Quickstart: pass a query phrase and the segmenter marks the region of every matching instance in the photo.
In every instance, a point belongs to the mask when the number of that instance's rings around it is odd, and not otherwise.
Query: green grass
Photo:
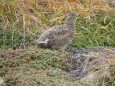
[[[71,67],[67,62],[69,59],[65,56],[64,52],[61,53],[57,51],[53,51],[46,49],[37,48],[36,44],[34,43],[37,38],[42,34],[42,31],[44,31],[49,27],[63,23],[65,18],[69,12],[74,12],[79,14],[80,15],[76,20],[76,35],[74,39],[70,45],[65,49],[68,51],[74,51],[78,48],[81,48],[93,46],[114,47],[115,47],[115,17],[115,13],[114,8],[110,7],[107,3],[103,3],[102,1],[98,0],[93,0],[93,2],[90,2],[90,0],[70,0],[72,1],[64,0],[57,0],[60,4],[56,3],[55,0],[50,2],[51,3],[47,2],[50,0],[46,0],[43,4],[42,0],[36,0],[36,2],[32,0],[29,0],[25,3],[19,0],[0,0],[0,48],[3,49],[8,49],[13,47],[14,46],[19,49],[25,49],[25,54],[22,56],[16,56],[9,58],[2,58],[6,56],[1,56],[0,60],[1,60],[0,67],[1,71],[0,72],[0,76],[4,77],[8,86],[14,86],[19,85],[19,86],[23,84],[23,86],[34,85],[40,84],[42,86],[47,86],[48,83],[49,85],[50,86],[54,86],[58,84],[59,84],[59,86],[65,85],[66,86],[73,86],[82,85],[77,81],[75,81],[69,77],[65,71],[69,71]],[[113,77],[109,80],[110,82],[106,85],[111,86],[114,81],[114,77]],[[112,72],[112,76],[115,76],[115,72]],[[102,81],[100,85],[101,86],[102,86],[103,82],[104,81]],[[2,65],[1,64],[4,64],[4,66]]]
[[[48,27],[55,26],[53,25],[58,25],[62,23],[69,12],[75,12],[79,14],[80,16],[77,18],[76,23],[76,35],[71,45],[72,46],[80,48],[90,46],[115,46],[115,37],[114,39],[115,31],[115,18],[114,20],[115,14],[114,8],[107,6],[109,5],[101,1],[95,0],[93,2],[82,0],[78,0],[77,3],[73,0],[69,2],[70,1],[66,0],[66,3],[63,3],[63,1],[57,0],[61,3],[59,4],[58,4],[52,1],[49,4],[48,0],[44,1],[38,1],[38,3],[30,0],[24,4],[23,3],[22,1],[12,0],[1,0],[0,3],[0,48],[10,48],[14,45],[15,45],[19,48],[21,46],[25,47],[32,44],[34,40],[38,38],[42,31],[43,30],[44,30]],[[28,42],[24,43],[22,43],[26,41]],[[92,7],[92,11],[91,9],[90,7]],[[70,4],[74,3],[73,4],[73,5]],[[79,7],[80,4],[80,9]]]
[[[73,44],[79,47],[94,46],[115,46],[114,41],[115,41],[114,37],[115,33],[115,20],[112,18],[115,17],[114,12],[110,14],[111,13],[107,14],[105,12],[101,11],[98,13],[94,16],[89,19],[87,18],[78,18],[76,21],[76,29],[77,27],[76,32],[77,32],[76,34],[75,41],[74,39]]]
[[[79,48],[91,46],[113,46],[114,48],[115,44],[115,37],[114,39],[115,31],[115,20],[113,18],[115,17],[114,12],[111,12],[107,14],[105,12],[101,11],[99,12],[94,16],[92,16],[89,20],[88,18],[78,17],[76,20],[76,35],[73,41],[70,45],[71,46],[77,47]],[[26,30],[25,35],[24,37],[23,33],[24,35],[24,31],[23,30],[19,31],[21,30],[16,31],[14,28],[14,30],[10,29],[11,30],[1,31],[0,36],[0,48],[10,48],[14,45],[18,46],[16,47],[31,45],[34,43],[35,39],[37,39],[41,33],[35,30],[32,31],[33,35],[27,32]],[[22,42],[25,41],[27,42]]]
[[[71,77],[70,76],[70,75],[66,72],[71,70],[70,60],[71,60],[65,51],[63,52],[61,52],[54,50],[37,48],[36,46],[28,46],[30,47],[26,47],[26,49],[14,50],[11,49],[7,50],[4,49],[3,51],[5,51],[4,53],[0,54],[0,78],[2,77],[5,83],[6,84],[0,85],[3,86],[32,86],[34,85],[45,86],[49,85],[47,86],[75,86],[88,86],[90,85],[85,85],[85,83],[81,83],[80,81],[75,78]],[[99,80],[98,86],[114,86],[114,74],[115,76],[114,67],[115,69],[114,65],[110,67],[111,73],[111,74],[110,78],[106,79],[102,78],[103,79]],[[2,49],[0,52],[1,53]]]
[[[70,70],[71,67],[69,63],[68,64],[69,58],[66,57],[64,53],[61,53],[57,51],[53,51],[48,49],[44,49],[32,47],[29,47],[21,53],[19,54],[22,56],[17,55],[13,56],[13,57],[9,55],[5,54],[5,57],[0,57],[0,62],[1,60],[0,66],[1,70],[0,71],[0,76],[5,78],[4,79],[6,84],[2,86],[29,86],[38,85],[43,86],[50,85],[48,86],[58,85],[58,86],[70,84],[70,85],[74,84],[75,85],[79,85],[78,81],[72,81],[72,78],[65,72],[69,70]],[[19,52],[18,50],[15,52]]]

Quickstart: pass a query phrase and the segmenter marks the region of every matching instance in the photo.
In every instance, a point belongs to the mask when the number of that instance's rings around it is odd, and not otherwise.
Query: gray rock
[[[73,52],[71,58],[71,65],[72,67],[69,73],[72,77],[75,77],[79,79],[86,76],[89,76],[85,78],[89,78],[94,79],[94,76],[97,76],[98,74],[99,73],[95,74],[95,72],[98,72],[96,71],[101,72],[103,73],[99,74],[99,77],[102,77],[100,76],[105,77],[107,73],[109,77],[109,68],[110,68],[109,66],[110,62],[109,64],[109,59],[114,59],[115,57],[114,58],[115,52],[114,54],[115,50],[114,48],[110,48],[96,47],[89,47],[91,48],[87,48],[82,50],[82,49],[76,52]],[[94,71],[94,74],[92,74],[93,73]],[[91,72],[91,75],[90,74]]]

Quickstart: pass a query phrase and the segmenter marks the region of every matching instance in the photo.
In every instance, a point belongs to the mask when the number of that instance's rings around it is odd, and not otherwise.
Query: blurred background
[[[112,47],[115,46],[115,20],[115,10],[114,5],[115,7],[115,2],[112,0],[0,0],[0,48],[4,49],[11,48],[14,46],[16,46],[18,48],[25,48],[26,46],[30,46],[34,45],[34,40],[35,40],[40,37],[38,36],[49,27],[56,25],[62,24],[64,21],[64,20],[68,13],[73,12],[74,12],[80,15],[76,20],[76,36],[72,43],[71,42],[70,47],[72,46],[80,48],[84,47],[93,46],[108,46]]]

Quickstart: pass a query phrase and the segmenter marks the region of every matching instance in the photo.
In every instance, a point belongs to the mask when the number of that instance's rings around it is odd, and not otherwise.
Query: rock
[[[75,77],[80,80],[83,84],[87,84],[89,86],[99,86],[97,85],[99,80],[103,80],[109,78],[110,76],[110,64],[111,64],[115,63],[115,56],[114,58],[115,54],[115,49],[107,48],[102,48],[98,47],[100,48],[96,47],[98,48],[87,49],[84,51],[83,49],[82,53],[77,52],[77,54],[74,54],[72,57],[71,62],[72,68],[70,72],[68,73],[73,77]]]
[[[4,81],[0,76],[0,84],[1,86],[4,82]]]

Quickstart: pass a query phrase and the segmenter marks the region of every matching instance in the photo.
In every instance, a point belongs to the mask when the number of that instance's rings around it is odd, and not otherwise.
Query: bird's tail
[[[47,47],[48,39],[44,41],[40,41],[36,40],[35,42],[41,47]]]

